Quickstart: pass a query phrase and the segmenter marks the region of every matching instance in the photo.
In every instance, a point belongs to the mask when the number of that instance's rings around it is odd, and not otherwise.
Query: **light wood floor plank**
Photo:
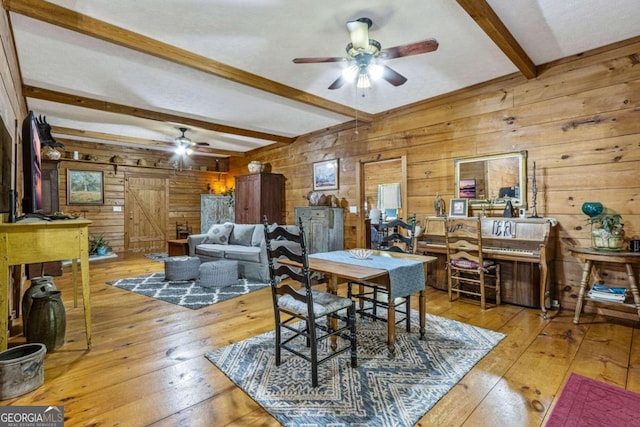
[[[67,344],[45,358],[45,384],[31,393],[1,402],[5,405],[65,405],[66,425],[205,426],[275,426],[279,423],[202,356],[204,352],[272,330],[274,324],[269,288],[198,310],[191,310],[106,285],[106,281],[163,271],[163,265],[136,254],[121,254],[117,259],[90,263],[93,321],[93,349],[86,352],[82,303],[74,309],[69,267],[55,282],[62,291],[67,314]],[[420,426],[509,425],[514,427],[543,425],[568,376],[574,372],[640,392],[640,331],[638,323],[589,314],[582,315],[580,325],[572,325],[573,312],[562,312],[546,322],[538,310],[502,304],[482,312],[476,304],[463,301],[448,302],[447,292],[429,288],[427,292],[427,309],[429,313],[505,333],[507,337],[476,366],[419,421]],[[19,321],[12,324],[10,346],[24,342]],[[411,303],[417,310],[417,297]]]

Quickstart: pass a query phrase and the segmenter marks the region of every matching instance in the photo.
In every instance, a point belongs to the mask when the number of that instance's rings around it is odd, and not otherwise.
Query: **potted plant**
[[[225,202],[226,203],[228,207],[233,207],[235,202],[235,191],[233,187],[229,187],[231,188],[222,191],[221,194],[227,197]]]
[[[595,249],[616,250],[621,250],[624,242],[625,233],[623,228],[622,217],[618,214],[600,214],[589,218],[588,223],[592,224],[592,245]]]
[[[104,235],[99,235],[90,239],[89,244],[89,255],[97,255],[101,256],[106,254],[108,247],[108,243],[105,239]]]

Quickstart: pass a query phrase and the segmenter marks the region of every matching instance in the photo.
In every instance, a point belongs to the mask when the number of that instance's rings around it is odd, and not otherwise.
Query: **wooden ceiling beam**
[[[168,151],[175,147],[173,142],[162,141],[145,139],[100,132],[82,130],[78,129],[56,126],[51,126],[51,133],[57,135],[65,135],[83,138],[94,139],[119,143],[125,145],[132,144],[144,148],[154,150]],[[240,157],[245,157],[245,153],[236,151],[222,150],[209,146],[197,146],[198,151],[214,155]]]
[[[151,38],[73,11],[42,0],[3,0],[4,8],[12,12],[93,37],[149,55],[179,64],[247,86],[310,105],[319,108],[348,116],[353,116],[353,108],[337,103],[236,68]],[[359,120],[367,122],[372,120],[372,115],[359,111]]]
[[[528,79],[536,78],[537,74],[536,66],[519,44],[504,24],[485,0],[457,0],[457,2],[471,17],[480,27],[507,56],[522,73]]]
[[[231,134],[264,140],[286,143],[292,143],[296,138],[282,136],[228,126],[176,115],[133,107],[90,98],[46,89],[23,85],[23,95],[27,98],[32,98],[97,110],[113,113],[133,116],[146,119],[165,122],[171,122],[199,128],[222,133]]]

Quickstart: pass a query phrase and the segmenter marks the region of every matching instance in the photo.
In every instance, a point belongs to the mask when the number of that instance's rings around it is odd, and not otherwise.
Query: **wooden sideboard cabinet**
[[[344,211],[342,208],[320,207],[295,207],[294,212],[296,223],[301,218],[307,240],[307,246],[310,253],[326,252],[344,249]]]
[[[233,206],[228,206],[228,196],[209,194],[201,194],[201,210],[200,233],[206,233],[213,224],[221,224],[227,222],[233,222],[235,219],[234,210]]]
[[[281,174],[265,173],[257,173],[253,174],[235,176],[235,222],[242,224],[258,224],[263,222],[262,216],[266,215],[270,223],[282,223],[283,219],[284,193],[284,176]]]

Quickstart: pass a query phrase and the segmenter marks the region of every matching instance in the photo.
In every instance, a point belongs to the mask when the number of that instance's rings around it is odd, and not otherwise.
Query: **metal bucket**
[[[42,385],[44,381],[44,357],[46,353],[46,345],[39,343],[30,343],[9,349],[0,353],[0,400],[8,399],[28,393]]]

